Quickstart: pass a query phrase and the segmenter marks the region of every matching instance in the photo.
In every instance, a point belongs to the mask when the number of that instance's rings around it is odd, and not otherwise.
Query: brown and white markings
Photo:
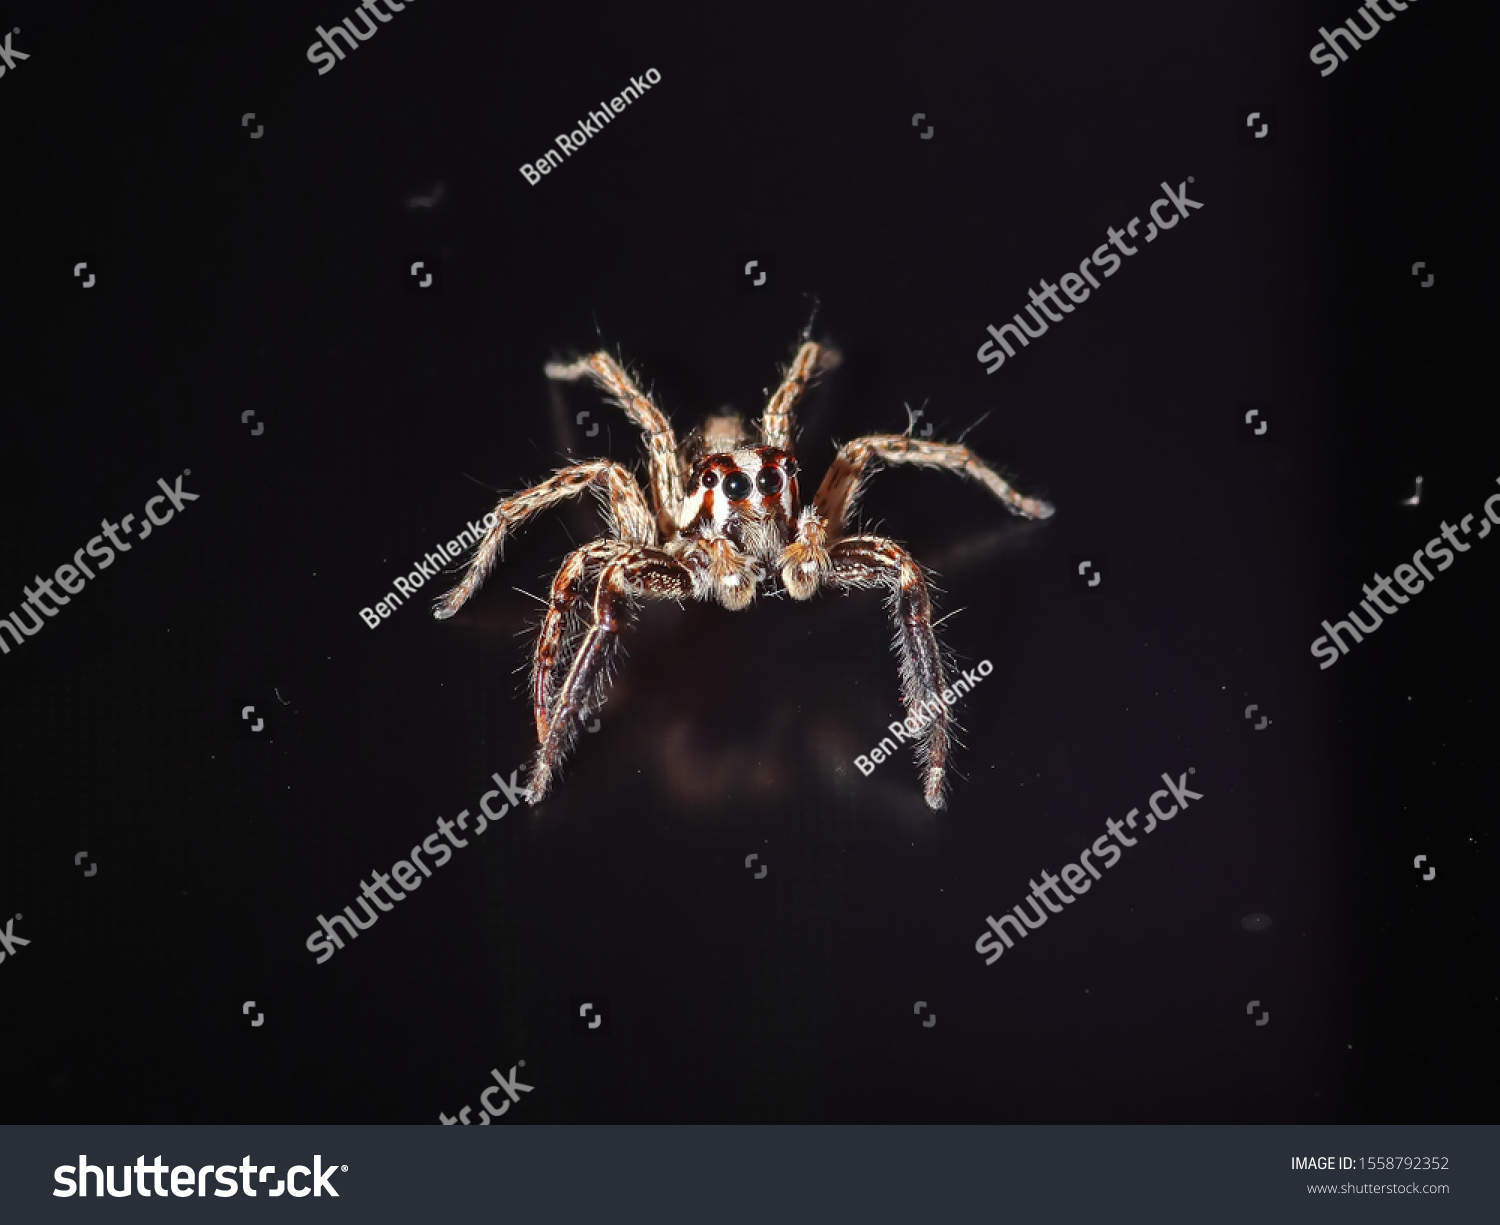
[[[507,536],[531,515],[564,499],[592,491],[605,511],[608,534],[569,553],[555,577],[534,654],[532,691],[539,746],[528,782],[530,803],[543,799],[583,725],[602,704],[621,633],[633,605],[640,600],[714,600],[730,611],[747,608],[763,585],[804,601],[821,589],[882,589],[895,624],[903,703],[925,725],[916,749],[927,804],[942,809],[950,737],[941,652],[933,631],[930,586],[923,568],[890,538],[845,532],[865,482],[881,465],[913,465],[950,470],[980,482],[1016,514],[1039,520],[1054,513],[1049,503],[1022,496],[967,446],[896,435],[861,436],[840,447],[810,504],[803,505],[798,482],[801,469],[791,449],[795,409],[809,382],[837,361],[835,353],[811,341],[802,344],[752,437],[737,417],[711,417],[695,439],[680,445],[665,415],[610,355],[600,352],[570,364],[549,364],[545,373],[557,380],[593,379],[643,432],[648,451],[650,502],[630,471],[611,461],[594,460],[564,468],[539,484],[502,501],[461,582],[434,607],[439,620],[453,616],[492,570]]]

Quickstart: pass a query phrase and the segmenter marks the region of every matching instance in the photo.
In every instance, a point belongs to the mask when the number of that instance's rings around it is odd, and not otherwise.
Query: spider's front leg
[[[631,545],[649,546],[656,542],[654,518],[634,477],[618,463],[598,459],[565,468],[533,487],[502,500],[494,510],[495,522],[478,545],[468,569],[460,583],[437,602],[433,613],[438,620],[452,617],[484,581],[497,560],[506,537],[532,515],[560,501],[594,489],[605,495],[613,536]]]
[[[831,533],[840,533],[853,510],[866,481],[880,465],[911,465],[949,470],[980,482],[1015,514],[1034,519],[1050,518],[1055,509],[1047,502],[1021,495],[986,462],[965,445],[913,438],[909,435],[872,435],[855,439],[841,446],[815,496],[814,504],[827,520]]]
[[[608,682],[608,670],[618,646],[619,634],[629,616],[631,601],[637,598],[683,600],[694,596],[692,573],[683,562],[655,548],[626,548],[605,564],[601,572],[593,604],[593,620],[547,713],[539,719],[540,743],[528,781],[528,799],[531,804],[539,803],[550,790],[552,775],[577,741],[580,724],[601,705]]]
[[[643,433],[649,454],[650,480],[658,527],[664,538],[675,529],[674,516],[683,499],[682,479],[678,461],[678,444],[669,421],[650,396],[639,389],[622,366],[608,353],[601,351],[570,363],[549,363],[544,371],[553,380],[573,381],[588,377],[602,389]]]
[[[831,571],[825,582],[831,588],[860,589],[885,588],[889,593],[889,608],[897,629],[894,644],[900,663],[902,694],[909,721],[918,724],[916,755],[928,806],[937,811],[944,807],[945,771],[950,739],[948,710],[941,698],[945,685],[941,656],[933,628],[930,589],[924,573],[908,552],[890,540],[872,535],[843,539],[830,548]]]
[[[617,540],[596,540],[574,551],[564,560],[552,582],[547,612],[536,640],[532,677],[534,713],[539,742],[545,740],[555,697],[556,671],[566,641],[575,638],[568,625],[579,613],[578,598],[588,581],[589,576],[610,559],[628,550],[628,546]]]
[[[769,403],[761,422],[761,433],[765,445],[786,449],[791,448],[795,409],[806,389],[818,373],[838,364],[839,358],[837,352],[810,341],[801,345],[781,384]]]
[[[792,598],[802,600],[810,598],[817,590],[820,583],[827,580],[831,572],[831,558],[827,547],[828,535],[827,522],[816,507],[804,507],[799,514],[794,538],[782,551],[778,561],[783,586]]]

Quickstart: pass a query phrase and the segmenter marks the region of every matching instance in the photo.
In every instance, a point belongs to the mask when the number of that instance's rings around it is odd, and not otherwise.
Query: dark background
[[[0,80],[6,194],[0,610],[178,473],[201,499],[116,562],[0,666],[0,916],[33,942],[0,966],[7,1121],[402,1122],[473,1108],[493,1066],[536,1086],[504,1121],[1474,1121],[1494,1118],[1497,1060],[1494,623],[1500,543],[1482,542],[1328,672],[1308,647],[1369,583],[1494,493],[1492,105],[1476,16],[1427,0],[1325,79],[1307,52],[1345,4],[1043,5],[506,12],[416,0],[324,77],[304,52],[353,2],[153,13],[117,6],[12,5],[22,63]],[[875,480],[864,513],[940,572],[942,635],[961,663],[995,670],[963,703],[950,809],[930,814],[906,752],[864,778],[852,764],[900,713],[889,623],[876,597],[646,610],[609,703],[544,806],[506,819],[325,965],[303,943],[367,879],[531,756],[525,677],[540,592],[566,549],[600,530],[588,503],[533,523],[474,602],[446,624],[425,615],[439,581],[374,631],[358,617],[429,549],[574,454],[639,458],[637,434],[587,387],[548,388],[543,362],[603,344],[625,356],[684,432],[708,411],[759,412],[817,297],[817,333],[846,359],[806,404],[798,452],[814,483],[840,438],[906,427],[905,403],[972,445],[1059,513],[1032,525],[948,476],[895,471]],[[1203,800],[1133,851],[1090,893],[990,968],[972,949],[984,923],[1190,765]],[[974,358],[986,332],[1187,176],[1197,210],[992,376]],[[651,66],[663,80],[537,186],[516,170]],[[1108,588],[1080,595],[1068,577],[1077,556],[1107,556]],[[764,253],[776,261],[770,292],[746,293],[738,267]],[[438,292],[412,293],[403,274],[415,257],[441,268]],[[1275,115],[1271,141],[1244,138],[1250,110]],[[607,1012],[600,1031],[578,1031],[579,1000]],[[1245,406],[1261,405],[1268,436],[1244,438]],[[96,293],[74,287],[78,259],[100,272]]]

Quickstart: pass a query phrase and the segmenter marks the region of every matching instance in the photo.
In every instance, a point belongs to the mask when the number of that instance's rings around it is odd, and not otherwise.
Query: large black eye
[[[795,477],[799,470],[799,466],[795,458],[788,456],[783,463],[783,468],[786,474],[789,479]]]
[[[779,493],[783,484],[782,474],[778,468],[766,466],[761,468],[756,479],[756,486],[763,495],[773,495]]]
[[[741,500],[748,497],[752,487],[750,479],[744,472],[736,470],[724,476],[723,487],[726,494],[731,500]]]
[[[712,489],[718,484],[718,476],[716,472],[710,469],[704,472],[701,478],[701,484],[704,489]]]

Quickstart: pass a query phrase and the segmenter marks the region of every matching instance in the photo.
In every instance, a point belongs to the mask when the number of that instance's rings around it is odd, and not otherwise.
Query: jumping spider
[[[602,458],[566,467],[535,486],[502,501],[462,580],[433,609],[439,620],[453,616],[488,576],[508,535],[530,516],[558,502],[593,490],[607,516],[609,533],[569,553],[555,577],[533,657],[532,695],[539,746],[527,784],[532,805],[547,795],[555,772],[602,701],[621,628],[638,600],[716,600],[728,610],[747,608],[764,582],[773,591],[775,578],[790,597],[805,601],[821,588],[887,590],[906,709],[926,728],[918,735],[917,758],[929,807],[944,807],[945,769],[950,737],[942,661],[933,629],[929,584],[921,566],[892,539],[844,532],[864,482],[882,462],[947,469],[979,481],[1014,513],[1038,520],[1054,513],[1047,502],[1022,496],[966,446],[899,435],[858,437],[840,447],[810,506],[799,498],[799,465],[791,450],[794,409],[812,378],[838,360],[832,351],[810,341],[803,343],[760,422],[757,446],[738,417],[710,417],[700,433],[680,447],[667,418],[612,357],[602,351],[570,364],[548,364],[545,373],[554,380],[593,379],[642,431],[649,451],[650,504],[630,470]],[[579,596],[592,593],[591,617],[585,623]]]

